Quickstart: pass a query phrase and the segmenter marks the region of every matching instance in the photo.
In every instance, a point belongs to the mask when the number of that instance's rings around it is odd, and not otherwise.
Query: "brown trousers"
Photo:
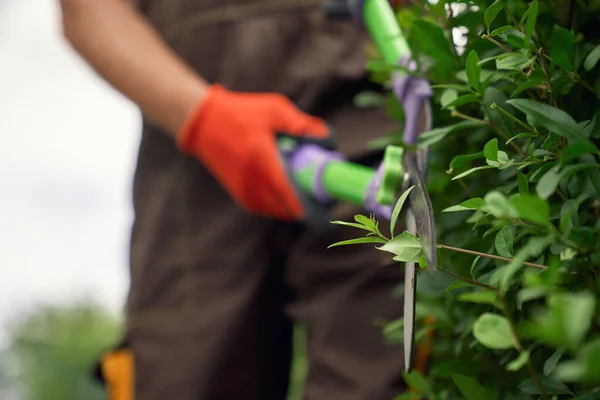
[[[402,299],[393,294],[403,278],[403,270],[371,245],[327,248],[332,243],[362,235],[356,230],[336,227],[329,233],[314,232],[299,225],[279,223],[251,216],[241,211],[197,160],[183,157],[161,131],[145,123],[134,183],[135,220],[131,245],[131,286],[129,295],[127,336],[135,357],[135,384],[136,400],[284,400],[290,365],[292,321],[305,326],[308,336],[308,376],[304,393],[307,400],[389,400],[402,391],[403,354],[401,346],[385,344],[381,324],[402,316]],[[358,110],[351,105],[356,83],[364,78],[364,39],[350,22],[327,22],[319,14],[318,0],[144,0],[140,6],[174,50],[209,81],[218,82],[235,91],[276,91],[288,96],[307,112],[323,116],[335,127],[342,152],[355,157],[364,152],[364,142],[397,128],[378,110]],[[332,219],[351,220],[359,210],[341,205],[332,211]],[[230,17],[207,22],[211,15]],[[260,12],[253,4],[267,7]],[[234,22],[236,14],[244,17]]]
[[[132,268],[128,326],[128,339],[135,355],[136,398],[145,400],[174,399],[187,400],[284,399],[289,373],[292,321],[305,326],[308,334],[308,379],[305,390],[306,400],[390,400],[402,390],[402,346],[385,344],[381,324],[402,316],[402,299],[393,293],[402,280],[402,267],[390,263],[385,254],[368,245],[326,248],[330,244],[362,235],[357,230],[336,228],[327,233],[314,232],[301,226],[268,221],[246,214],[233,204],[208,173],[196,166],[196,160],[181,159],[178,178],[161,182],[158,175],[155,184],[177,187],[174,191],[158,190],[151,202],[156,212],[153,219],[137,220],[133,231]],[[339,205],[332,215],[332,219],[350,220],[359,210]],[[157,223],[165,230],[146,229]]]

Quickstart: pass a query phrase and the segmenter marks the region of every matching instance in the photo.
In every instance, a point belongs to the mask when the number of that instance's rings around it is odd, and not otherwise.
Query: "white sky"
[[[91,297],[116,310],[122,306],[128,283],[127,265],[129,230],[131,222],[130,188],[139,137],[140,122],[137,109],[99,79],[78,57],[63,40],[60,34],[58,7],[54,0],[0,0],[0,344],[8,320],[37,304],[76,301],[83,297]]]

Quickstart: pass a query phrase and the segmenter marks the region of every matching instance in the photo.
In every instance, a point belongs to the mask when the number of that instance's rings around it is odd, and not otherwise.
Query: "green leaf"
[[[469,84],[476,90],[480,89],[479,88],[481,76],[481,67],[479,64],[480,58],[475,50],[471,50],[467,58],[466,65],[466,71]]]
[[[536,189],[538,196],[543,199],[546,199],[552,195],[556,190],[561,180],[581,171],[592,168],[598,168],[596,163],[585,163],[581,164],[570,165],[560,170],[560,166],[556,166],[546,172],[538,182]]]
[[[459,174],[452,178],[452,180],[457,180],[465,177],[477,171],[484,170],[484,169],[497,168],[494,166],[487,165],[485,166],[481,166],[473,168],[470,169],[460,174]]]
[[[449,212],[466,211],[479,210],[486,203],[480,198],[474,198],[465,201],[459,205],[450,207],[443,210],[442,212]]]
[[[373,230],[371,228],[359,223],[355,223],[342,221],[333,221],[330,223],[337,225],[339,225],[351,227],[364,230],[371,232],[373,232]]]
[[[394,260],[405,262],[418,262],[423,255],[422,250],[422,246],[419,239],[415,235],[405,232],[400,234],[377,249],[391,253],[395,255]]]
[[[600,339],[596,339],[589,343],[588,343],[581,349],[579,358],[581,359],[583,366],[583,380],[585,383],[598,385],[600,381]]]
[[[527,80],[522,83],[512,92],[511,97],[511,98],[515,98],[524,91],[533,87],[546,84],[546,82],[544,78],[535,78],[535,77]]]
[[[553,374],[553,376],[563,381],[568,382],[577,382],[582,381],[585,374],[584,366],[580,360],[571,360],[560,363]]]
[[[523,48],[528,47],[524,40],[525,38],[525,34],[521,32],[516,29],[508,30],[499,37],[503,38],[508,44],[518,49],[522,49]]]
[[[574,55],[575,40],[572,32],[561,26],[556,25],[552,33],[551,40],[550,58],[560,67],[569,71],[575,72],[575,53]]]
[[[397,220],[406,200],[411,192],[415,186],[412,186],[405,191],[404,191],[396,203],[392,213],[390,224],[390,230],[391,236],[393,239],[395,227]]]
[[[427,260],[425,256],[424,255],[419,259],[418,263],[420,268],[425,269],[429,268],[428,267]]]
[[[480,198],[473,198],[465,201],[461,203],[461,207],[462,206],[466,208],[475,209],[477,210],[482,208],[485,204],[484,200]]]
[[[509,200],[509,202],[517,212],[519,218],[537,223],[541,225],[550,225],[550,209],[548,203],[544,200],[532,195],[519,195],[512,196]]]
[[[403,336],[404,318],[400,318],[390,322],[386,324],[383,329],[383,334],[387,341],[390,341],[396,343],[402,343],[404,339]]]
[[[505,291],[509,289],[512,279],[516,273],[522,266],[524,262],[533,257],[537,257],[554,241],[554,237],[551,235],[541,237],[531,237],[525,245],[518,250],[511,262],[502,269],[504,273],[497,275],[497,282],[490,280],[490,284],[499,284],[501,290]]]
[[[548,376],[552,374],[561,358],[564,353],[564,349],[563,348],[559,348],[548,358],[544,364],[543,369],[543,371],[544,375]]]
[[[600,45],[597,45],[588,55],[585,59],[584,63],[584,67],[586,71],[591,71],[597,64],[600,59]]]
[[[548,308],[547,312],[536,320],[536,324],[539,335],[539,339],[554,346],[563,346],[570,350],[574,350],[579,347],[587,333],[591,325],[595,310],[595,299],[593,294],[586,291],[575,293],[551,293],[547,299]]]
[[[378,230],[376,223],[371,219],[363,215],[354,215],[354,219],[357,223],[362,224],[372,230],[372,232],[377,232]]]
[[[496,397],[490,393],[481,385],[477,381],[476,379],[465,375],[453,374],[452,378],[455,384],[462,394],[466,400],[492,400]]]
[[[371,236],[369,237],[365,237],[361,238],[353,239],[337,242],[328,246],[328,248],[329,248],[346,245],[360,244],[371,243],[386,243],[382,238],[376,237]]]
[[[470,271],[472,277],[475,279],[475,275],[474,272],[478,262],[481,258],[481,256],[478,256],[473,260]]]
[[[524,133],[520,133],[512,137],[508,140],[507,140],[505,144],[507,145],[511,143],[513,141],[517,139],[524,138],[530,138],[534,135],[528,132],[522,132]]]
[[[500,70],[521,70],[532,64],[535,60],[535,58],[530,59],[522,53],[509,53],[501,57],[496,60],[496,68]]]
[[[530,355],[529,351],[522,351],[517,358],[509,363],[506,368],[509,371],[517,371],[521,369],[529,360]]]
[[[458,301],[471,303],[492,305],[496,307],[501,308],[498,298],[497,292],[490,289],[481,290],[472,292],[462,293],[458,296]]]
[[[560,228],[563,233],[567,234],[575,227],[579,225],[578,213],[578,209],[579,205],[577,201],[573,199],[568,199],[564,204],[561,209],[560,216]]]
[[[464,207],[461,205],[455,205],[442,210],[443,213],[455,212],[466,211],[473,211],[473,209]]]
[[[600,388],[596,388],[584,394],[580,395],[575,398],[571,399],[572,400],[596,400],[600,399]]]
[[[491,140],[485,145],[483,152],[484,155],[487,160],[498,161],[498,140],[499,139],[495,138]]]
[[[462,288],[467,287],[474,286],[474,285],[469,283],[462,280],[456,280],[445,289],[444,292],[445,293]]]
[[[529,182],[527,178],[527,176],[520,172],[519,171],[517,179],[519,192],[522,195],[528,195],[529,193]]]
[[[540,379],[546,393],[547,394],[573,394],[566,385],[559,381],[553,378],[545,376],[541,376]],[[540,395],[541,391],[535,379],[534,378],[530,378],[520,383],[519,388],[524,392],[531,395]]]
[[[482,211],[487,212],[497,217],[515,218],[519,216],[516,211],[512,205],[503,193],[496,191],[492,191],[487,193],[484,199],[485,205],[482,209]]]
[[[429,383],[426,378],[421,375],[418,371],[413,371],[409,372],[404,372],[403,375],[405,381],[408,386],[416,390],[422,394],[426,394],[431,391],[431,387]]]
[[[535,30],[535,28],[539,11],[539,7],[538,0],[535,0],[531,2],[528,10],[528,14],[526,23],[525,28],[525,43],[529,43],[531,37]]]
[[[557,165],[546,172],[538,182],[536,188],[536,192],[539,197],[543,199],[548,199],[555,192],[562,177],[561,173],[559,171],[561,167]]]
[[[504,317],[493,313],[483,313],[475,322],[473,326],[473,334],[477,341],[483,345],[489,348],[498,350],[516,347],[516,343],[510,326],[510,322]]]
[[[442,109],[453,109],[460,106],[471,103],[474,103],[479,101],[479,99],[476,95],[472,94],[466,94],[459,97],[458,97],[449,103],[442,107]]]
[[[588,154],[592,154],[593,152],[586,143],[582,142],[577,142],[579,143],[574,143],[564,148],[560,155],[560,160],[562,165],[568,164],[572,160],[583,155]]]
[[[371,91],[364,91],[357,94],[354,98],[354,105],[358,108],[381,107],[383,107],[386,101],[386,97],[381,94]]]
[[[492,37],[504,34],[505,33],[514,29],[512,26],[508,25],[497,28],[487,35],[491,37]]]
[[[586,139],[583,132],[583,128],[579,126],[571,116],[562,110],[551,106],[527,99],[511,99],[506,102],[513,106],[526,114],[530,118],[544,127],[549,130],[567,138],[570,142],[574,143],[580,141],[588,144],[590,151],[598,153],[598,149],[590,141]]]
[[[515,229],[514,226],[505,226],[500,230],[496,236],[495,240],[495,244],[496,252],[500,255],[509,258],[513,256],[514,250],[513,251]]]
[[[544,287],[528,287],[520,290],[517,295],[517,309],[521,310],[523,303],[543,297],[547,294],[547,289]]]
[[[457,66],[453,46],[451,41],[442,28],[437,24],[424,19],[416,19],[412,25],[410,32],[409,40],[412,50],[425,55],[433,61],[431,64],[430,73],[440,78],[434,81],[443,81],[448,82]]]
[[[418,146],[423,147],[430,146],[440,141],[445,138],[449,134],[461,130],[478,126],[481,124],[469,121],[461,121],[459,123],[439,128],[436,128],[421,134],[418,141]]]
[[[484,15],[484,20],[488,33],[492,23],[495,19],[500,11],[504,8],[504,2],[501,0],[497,0],[485,10]]]
[[[472,161],[479,158],[483,155],[483,152],[479,152],[477,153],[462,155],[461,155],[454,157],[450,164],[450,168],[448,172],[451,173],[456,169],[459,168],[466,163],[470,161]]]
[[[448,89],[449,90],[445,90],[440,98],[440,104],[442,105],[442,109],[448,108],[447,107],[447,105],[453,102],[458,96],[457,92],[456,90]]]

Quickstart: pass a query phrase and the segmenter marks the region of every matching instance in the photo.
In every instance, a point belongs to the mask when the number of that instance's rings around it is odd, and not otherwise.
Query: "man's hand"
[[[322,120],[302,113],[286,98],[278,94],[256,94],[231,92],[220,86],[214,84],[208,90],[199,106],[189,117],[178,136],[178,143],[181,149],[192,154],[202,161],[209,170],[220,182],[239,205],[251,212],[264,216],[289,221],[302,220],[305,216],[305,211],[286,172],[276,141],[276,134],[280,133],[296,137],[305,137],[318,140],[328,138],[329,130]]]

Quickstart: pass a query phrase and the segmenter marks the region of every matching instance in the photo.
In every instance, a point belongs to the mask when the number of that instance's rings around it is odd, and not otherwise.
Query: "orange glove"
[[[329,129],[321,119],[304,114],[287,98],[278,94],[262,94],[230,92],[220,85],[211,85],[202,101],[187,119],[178,135],[178,146],[183,152],[190,153],[197,157],[216,178],[239,205],[248,211],[267,217],[288,221],[302,220],[305,216],[306,211],[288,175],[277,145],[277,134],[286,134],[295,138],[326,139],[330,136]]]

